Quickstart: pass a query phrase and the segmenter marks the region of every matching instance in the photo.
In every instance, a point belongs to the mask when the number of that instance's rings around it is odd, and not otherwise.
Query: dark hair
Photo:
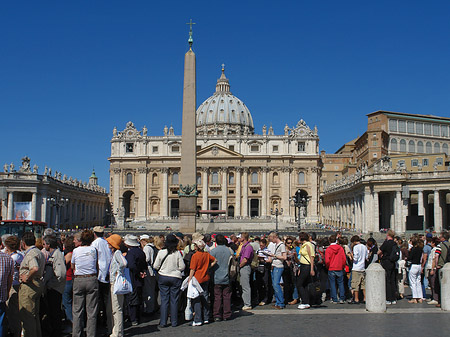
[[[7,238],[6,238],[4,242],[3,242],[6,247],[11,250],[18,250],[20,247],[20,241],[17,236],[12,235]]]
[[[369,239],[368,237],[367,243],[370,244],[371,247],[376,246],[376,244],[377,244],[375,239],[371,237]]]
[[[92,230],[84,230],[81,234],[80,240],[82,246],[89,246],[94,240],[94,234]]]
[[[261,239],[260,243],[262,243],[267,246],[267,239],[263,238],[264,239]]]
[[[227,241],[225,237],[221,234],[217,234],[215,239],[216,239],[217,246],[218,245],[226,245],[227,243]]]
[[[50,248],[55,249],[57,248],[57,240],[55,236],[53,235],[49,235],[44,237],[44,242],[50,246]]]
[[[36,241],[36,239],[33,233],[31,232],[27,232],[22,235],[22,240],[26,245],[27,246],[31,246],[35,245]]]
[[[330,244],[333,243],[337,242],[336,241],[336,236],[337,235],[333,234],[331,236],[330,234],[329,240]]]
[[[310,235],[311,238],[314,242],[316,240],[317,236],[318,235],[314,232],[313,231]]]
[[[94,230],[94,234],[98,237],[103,237],[104,236],[104,232],[95,232]]]
[[[73,251],[75,247],[74,243],[74,239],[73,236],[69,236],[68,238],[67,236],[64,242],[65,252],[68,253]]]
[[[447,231],[443,231],[441,234],[442,237],[447,241],[449,240],[450,236],[449,232]]]
[[[309,239],[309,235],[305,232],[300,232],[299,235],[299,241],[308,241]]]
[[[432,241],[436,246],[440,244],[440,239],[438,237],[434,237],[431,239]]]
[[[352,244],[353,243],[356,242],[360,242],[361,239],[360,238],[358,235],[354,235],[351,239]]]
[[[168,251],[168,254],[172,254],[173,252],[177,251],[177,247],[179,242],[177,238],[172,234],[168,234],[165,240],[165,247]]]
[[[204,238],[203,239],[205,243],[210,242],[211,240],[211,235],[209,234],[204,234]]]

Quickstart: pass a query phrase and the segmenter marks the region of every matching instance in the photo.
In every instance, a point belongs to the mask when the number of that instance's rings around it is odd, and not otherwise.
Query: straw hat
[[[110,245],[116,249],[119,249],[120,247],[121,241],[122,243],[122,238],[117,234],[113,234],[106,239],[106,240]]]
[[[125,240],[125,245],[133,247],[139,247],[140,245],[139,240],[138,242],[138,237],[134,235],[129,235]]]

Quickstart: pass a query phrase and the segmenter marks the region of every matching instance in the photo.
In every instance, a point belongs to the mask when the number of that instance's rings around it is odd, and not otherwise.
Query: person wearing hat
[[[112,257],[110,266],[109,270],[110,290],[112,313],[112,331],[109,337],[123,337],[124,335],[123,317],[124,295],[122,294],[114,294],[114,283],[118,274],[123,272],[124,268],[127,266],[127,262],[125,258],[120,250],[120,246],[122,242],[122,238],[117,234],[113,234],[106,239],[106,240],[110,249],[112,253]]]
[[[154,263],[158,250],[154,247],[153,242],[153,238],[146,234],[140,236],[140,243],[144,253],[146,257],[147,267],[146,275],[144,279],[143,296],[143,303],[144,301],[143,312],[145,314],[151,314],[156,311],[157,306],[156,295],[155,297],[156,289],[156,276],[155,272],[153,268]]]
[[[169,234],[166,238],[165,243],[165,247],[159,251],[153,267],[158,273],[158,283],[160,291],[161,300],[160,313],[160,321],[159,326],[162,328],[167,326],[167,320],[170,307],[171,325],[174,327],[178,325],[178,305],[180,294],[180,290],[182,282],[182,273],[185,269],[185,265],[181,254],[177,249],[179,241],[173,234]]]
[[[112,256],[110,249],[108,248],[108,244],[104,237],[104,228],[101,226],[95,226],[93,230],[94,232],[94,240],[91,245],[97,249],[98,255],[98,260],[99,272],[98,276],[99,294],[99,312],[102,320],[106,325],[108,329],[108,333],[110,333],[112,329],[112,315],[110,310],[111,306],[110,290],[109,279],[109,268]]]
[[[128,300],[128,311],[132,325],[136,325],[139,323],[140,309],[142,302],[142,296],[143,280],[147,267],[145,254],[140,247],[140,244],[136,235],[129,235],[124,243],[128,247],[128,251],[126,257],[127,262],[130,273],[131,281],[133,289],[132,293],[126,295]]]
[[[192,256],[190,263],[189,283],[194,276],[204,291],[198,298],[192,299],[192,303],[194,314],[194,321],[192,322],[192,326],[198,326],[209,323],[210,308],[208,303],[209,297],[209,292],[208,290],[210,277],[209,274],[209,268],[214,266],[216,264],[217,260],[207,252],[203,251],[206,245],[204,241],[200,239],[192,241],[196,251]]]

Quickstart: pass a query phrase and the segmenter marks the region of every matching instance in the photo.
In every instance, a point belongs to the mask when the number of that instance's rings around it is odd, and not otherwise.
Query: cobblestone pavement
[[[312,336],[368,336],[373,337],[394,335],[399,337],[404,336],[441,335],[450,330],[450,314],[427,304],[412,305],[403,300],[397,305],[389,306],[385,314],[374,314],[366,312],[364,305],[342,305],[326,303],[320,307],[307,310],[299,310],[294,306],[289,306],[283,310],[273,310],[271,306],[259,307],[246,312],[236,310],[231,321],[216,322],[198,327],[192,327],[187,322],[177,327],[159,328],[157,317],[135,327],[128,327],[125,331],[125,336],[241,336],[239,335],[278,337],[305,334]]]

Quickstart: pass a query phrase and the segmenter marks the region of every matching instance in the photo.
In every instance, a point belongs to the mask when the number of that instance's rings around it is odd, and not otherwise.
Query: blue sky
[[[244,101],[250,109],[258,134],[264,124],[273,126],[280,135],[286,122],[293,127],[301,117],[312,127],[318,126],[321,148],[332,153],[344,143],[363,133],[367,124],[366,114],[379,109],[450,117],[450,1],[338,1],[332,0],[260,1],[4,1],[0,3],[0,113],[3,141],[0,150],[0,164],[14,162],[18,165],[22,156],[27,155],[43,169],[45,165],[79,179],[87,180],[94,166],[102,186],[108,187],[110,142],[114,125],[121,131],[130,119],[140,129],[146,124],[150,135],[162,135],[164,125],[173,125],[176,135],[181,133],[183,58],[187,48],[188,27],[185,23],[191,18],[197,23],[194,27],[194,47],[197,57],[197,100],[198,106],[214,92],[221,64],[225,62],[232,93]]]

